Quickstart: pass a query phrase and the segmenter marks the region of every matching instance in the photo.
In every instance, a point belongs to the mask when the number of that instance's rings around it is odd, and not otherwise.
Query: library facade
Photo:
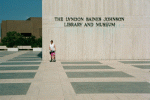
[[[49,47],[50,40],[53,40],[55,44],[57,49],[56,54],[56,59],[63,61],[71,61],[94,60],[122,60],[127,59],[125,60],[136,59],[150,59],[150,1],[148,0],[90,0],[42,0],[42,27],[43,49],[43,53],[42,51],[44,61],[48,61],[50,59],[49,50],[48,45]]]

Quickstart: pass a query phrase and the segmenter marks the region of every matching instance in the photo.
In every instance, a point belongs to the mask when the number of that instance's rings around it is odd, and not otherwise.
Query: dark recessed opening
[[[22,33],[20,34],[26,37],[32,36],[31,35],[31,33]]]

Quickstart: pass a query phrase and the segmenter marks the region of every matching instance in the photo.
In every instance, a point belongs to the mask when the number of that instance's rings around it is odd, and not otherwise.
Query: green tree
[[[42,37],[41,37],[37,39],[37,43],[39,47],[42,47]]]
[[[21,37],[21,34],[14,31],[13,32],[9,32],[5,35],[7,36],[2,39],[2,44],[7,46],[8,47],[12,47],[16,45],[17,44],[17,40]]]
[[[36,38],[36,37],[32,35],[29,37],[22,36],[21,34],[14,31],[12,32],[8,32],[6,36],[6,38],[5,36],[2,40],[2,44],[0,45],[6,45],[8,47],[20,46],[20,45],[24,46],[22,45],[31,45],[33,47],[42,47],[42,37],[41,37],[37,39]]]

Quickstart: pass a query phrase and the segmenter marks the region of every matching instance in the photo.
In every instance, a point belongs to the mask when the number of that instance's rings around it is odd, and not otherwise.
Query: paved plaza
[[[42,61],[42,52],[25,51],[13,52],[4,51],[0,51],[0,100],[150,100],[150,60],[111,60],[89,61],[77,61],[71,62],[67,61],[47,62]]]

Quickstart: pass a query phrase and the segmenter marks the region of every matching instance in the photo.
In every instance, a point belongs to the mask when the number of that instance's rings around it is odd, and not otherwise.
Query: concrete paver
[[[90,77],[94,78],[101,77],[107,77],[105,78],[110,77],[134,77],[123,72],[117,71],[109,71],[105,72],[99,71],[100,72],[96,71],[98,72],[66,72],[67,76],[70,78],[92,78]]]
[[[113,69],[113,68],[106,65],[101,65],[97,66],[64,66],[62,67],[66,70],[67,69]]]
[[[12,83],[16,84],[17,83],[19,84],[30,83],[29,89],[28,90],[25,95],[0,95],[0,100],[149,100],[150,98],[150,93],[148,92],[142,93],[145,91],[149,91],[150,78],[150,73],[148,68],[146,69],[142,69],[143,66],[150,66],[149,61],[150,60],[140,60],[141,63],[139,63],[139,60],[123,60],[131,63],[125,64],[119,61],[123,61],[121,60],[111,60],[89,61],[81,61],[67,62],[63,61],[51,62],[42,62],[39,58],[41,57],[41,53],[39,52],[23,51],[18,51],[20,52],[13,53],[0,58],[0,74],[3,73],[29,73],[33,72],[37,74],[31,79],[0,79],[0,84]],[[90,72],[87,74],[98,72],[102,72],[104,75],[107,72],[122,72],[133,77],[121,77],[118,75],[113,77],[112,78],[110,73],[109,77],[103,76],[105,77],[88,77],[85,74],[86,78],[79,75],[77,75],[80,72],[85,73]],[[85,89],[84,90],[85,84],[81,84],[79,88],[77,84],[81,83],[89,83],[94,84],[95,82],[99,84],[101,86],[91,85],[91,90],[89,85],[86,89]],[[67,73],[73,73],[71,72],[76,72],[76,76],[77,77],[71,78],[67,77]],[[110,91],[126,91],[126,93],[121,92],[123,93],[114,92],[109,93]],[[78,88],[74,89],[74,86],[71,84],[76,82],[77,87]],[[76,90],[80,92],[85,91],[86,93],[79,94],[75,92]],[[136,65],[141,65],[142,67],[140,68],[133,66]],[[87,89],[90,91],[88,94],[86,90]],[[136,92],[136,88],[138,93],[133,93],[133,91]],[[133,88],[135,89],[130,91],[130,89],[134,89]],[[140,85],[135,85],[136,83]],[[94,87],[95,91],[92,89]],[[90,93],[92,90],[94,92]],[[29,59],[33,59],[32,61]],[[123,83],[123,85],[121,84],[119,83]],[[108,86],[106,85],[111,84]],[[116,90],[115,89],[114,87],[116,87]],[[36,60],[38,59],[39,61]],[[96,66],[98,67],[93,67]],[[129,83],[130,85],[127,84]],[[139,84],[142,83],[144,84]],[[145,84],[147,85],[142,85]]]
[[[20,67],[12,66],[10,67],[0,67],[0,70],[38,70],[39,66],[22,66]]]
[[[31,83],[0,83],[0,95],[26,95],[27,92]]]
[[[150,65],[132,65],[135,67],[143,69],[150,69]]]
[[[150,93],[150,84],[147,82],[71,82],[72,85],[74,89],[77,94],[88,94],[92,93],[90,94],[97,93]]]

